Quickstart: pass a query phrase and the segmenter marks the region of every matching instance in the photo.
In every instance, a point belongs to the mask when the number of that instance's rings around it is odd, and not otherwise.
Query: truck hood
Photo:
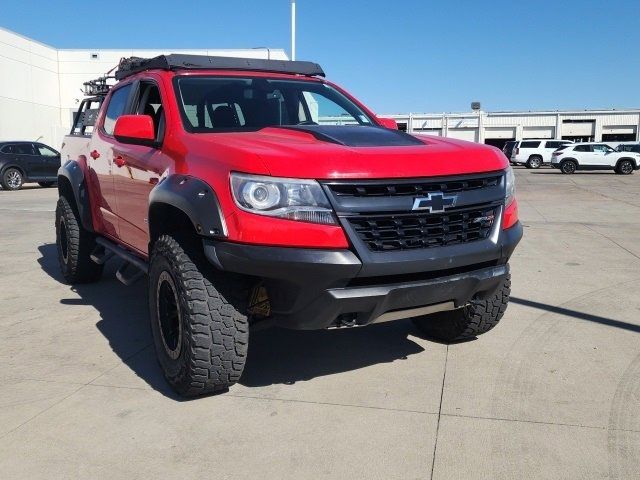
[[[412,136],[402,132],[377,127],[357,126],[290,126],[284,127],[269,127],[253,132],[231,132],[194,135],[202,141],[208,143],[207,147],[218,151],[233,152],[235,158],[243,156],[255,163],[251,166],[247,165],[246,171],[256,173],[255,156],[259,157],[268,175],[283,177],[325,179],[404,178],[462,174],[501,170],[509,166],[506,157],[496,148],[464,141],[428,136]],[[242,168],[236,161],[233,168]]]

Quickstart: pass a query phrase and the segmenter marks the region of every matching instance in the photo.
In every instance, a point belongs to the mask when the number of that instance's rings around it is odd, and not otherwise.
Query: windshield
[[[261,78],[215,77],[176,77],[176,92],[183,122],[186,130],[190,132],[201,133],[228,131],[253,131],[270,126],[316,125],[374,125],[372,119],[348,98],[327,84],[313,81],[281,80]]]

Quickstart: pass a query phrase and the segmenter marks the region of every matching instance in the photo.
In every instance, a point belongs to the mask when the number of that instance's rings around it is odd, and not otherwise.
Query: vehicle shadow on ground
[[[240,383],[249,387],[258,387],[276,384],[292,384],[296,382],[358,369],[377,364],[405,359],[410,355],[422,352],[423,348],[408,337],[412,334],[417,334],[410,321],[397,321],[363,328],[317,331],[294,331],[276,328],[255,331],[251,332],[248,360]],[[105,337],[115,354],[139,377],[151,387],[169,398],[180,400],[168,386],[156,361],[148,319],[146,281],[142,280],[127,288],[115,279],[115,272],[119,261],[112,261],[105,269],[102,280],[97,283],[76,285],[69,288],[81,298],[60,299],[61,303],[70,307],[78,305],[90,305],[98,311],[101,317],[96,326]],[[55,243],[38,246],[41,257],[38,261],[43,271],[58,282],[64,282],[59,270]]]
[[[578,319],[592,322],[637,333],[640,333],[640,325],[633,324],[626,322],[574,310],[566,308],[542,303],[526,299],[511,297],[509,302],[516,304],[547,311],[553,313],[573,317]]]
[[[424,351],[422,347],[410,339],[409,335],[416,333],[410,321],[396,321],[360,328],[313,331],[298,331],[274,328],[252,332],[249,348],[248,360],[240,384],[249,387],[257,387],[279,384],[291,385],[298,381],[304,381],[323,376],[359,369],[376,364],[393,362]]]

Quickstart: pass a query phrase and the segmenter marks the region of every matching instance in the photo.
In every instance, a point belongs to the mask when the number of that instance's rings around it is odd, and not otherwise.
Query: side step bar
[[[95,239],[98,246],[91,255],[92,260],[99,264],[103,264],[108,260],[115,255],[123,259],[125,263],[116,271],[116,277],[119,281],[128,286],[134,283],[144,275],[148,274],[148,266],[147,262],[116,244],[102,237],[99,237]]]

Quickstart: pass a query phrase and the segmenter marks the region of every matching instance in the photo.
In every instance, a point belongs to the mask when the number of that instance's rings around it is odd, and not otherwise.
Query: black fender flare
[[[84,229],[92,232],[94,232],[88,191],[83,170],[78,162],[73,160],[69,160],[61,166],[58,172],[58,188],[60,196],[72,194],[73,199],[68,198],[69,201],[74,200],[74,204]],[[68,192],[69,188],[72,191]]]
[[[213,188],[203,181],[193,176],[178,174],[174,174],[163,179],[151,192],[149,198],[149,219],[151,224],[151,212],[154,206],[161,205],[169,205],[185,213],[193,225],[195,231],[200,235],[211,238],[226,238],[228,234],[225,219],[218,198]],[[154,228],[150,223],[150,230]]]

